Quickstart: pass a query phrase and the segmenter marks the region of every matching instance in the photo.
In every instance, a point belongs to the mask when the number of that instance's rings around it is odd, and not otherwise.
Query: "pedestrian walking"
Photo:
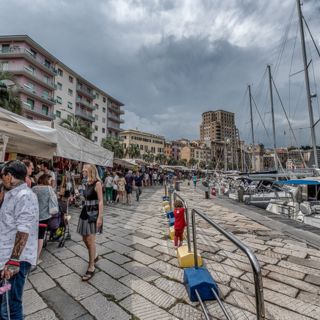
[[[120,174],[119,172],[119,177],[116,182],[117,186],[117,197],[115,203],[116,205],[121,195],[122,197],[122,203],[124,206],[125,202],[125,193],[126,181],[122,172]]]
[[[153,179],[152,172],[149,173],[149,178],[150,186],[153,186]]]
[[[110,176],[110,172],[107,172],[105,181],[104,182],[104,186],[106,193],[106,202],[112,203],[113,197],[113,177]],[[110,201],[109,199],[110,197]]]
[[[50,212],[50,208],[55,206],[58,211],[58,203],[57,198],[51,186],[51,176],[48,174],[44,174],[39,177],[37,186],[33,186],[32,191],[38,196],[39,216],[39,221],[38,242],[37,259],[36,266],[43,262],[39,259],[43,244],[46,227],[51,216]],[[54,212],[54,214],[58,212]]]
[[[119,176],[117,173],[118,172],[113,172],[113,198],[115,202],[116,205],[116,200],[117,202],[120,201],[115,199],[117,199],[118,190],[118,187],[116,181],[118,180]]]
[[[196,175],[193,175],[193,179],[194,189],[196,189],[197,177]]]
[[[32,162],[28,159],[21,160],[25,165],[27,169],[27,173],[26,182],[29,188],[31,188],[36,185],[33,178],[31,178],[31,174],[32,175],[34,170],[34,166]]]
[[[183,240],[183,235],[184,229],[186,225],[184,211],[183,204],[181,200],[176,200],[174,203],[174,215],[175,219],[174,224],[175,234],[174,241],[175,249],[176,249],[181,246],[182,246]],[[178,245],[178,241],[179,239],[179,243]]]
[[[156,172],[154,172],[152,176],[153,180],[154,187],[156,187],[157,183],[157,179],[158,177]]]
[[[126,187],[127,197],[127,202],[130,206],[132,204],[131,201],[132,195],[132,191],[134,187],[135,183],[134,178],[135,178],[133,174],[132,175],[132,170],[129,170],[126,176],[125,175],[126,185],[125,189]]]
[[[93,277],[95,273],[95,263],[98,261],[99,257],[96,251],[95,237],[97,232],[103,233],[103,203],[102,184],[96,167],[91,164],[84,165],[82,173],[87,182],[85,190],[84,197],[82,198],[85,202],[78,221],[77,232],[81,235],[89,253],[89,264],[86,274],[82,277],[82,281],[87,281]]]
[[[10,317],[6,311],[9,310],[11,319],[18,320],[23,320],[22,295],[26,278],[31,266],[36,264],[37,256],[37,250],[38,220],[39,214],[38,201],[35,195],[25,182],[27,174],[27,168],[21,161],[15,160],[7,163],[4,167],[0,176],[2,180],[5,193],[0,211],[0,262],[1,278],[11,285],[11,290],[6,292],[0,296],[0,318],[6,320]]]
[[[136,201],[139,201],[139,198],[142,193],[142,189],[144,186],[143,179],[143,175],[140,176],[140,175],[139,171],[136,172],[135,181],[135,188],[134,186],[136,193]]]
[[[160,184],[163,185],[164,178],[164,174],[162,172],[160,175]]]
[[[144,175],[144,186],[150,185],[149,184],[148,182],[149,176],[146,172],[142,175]]]

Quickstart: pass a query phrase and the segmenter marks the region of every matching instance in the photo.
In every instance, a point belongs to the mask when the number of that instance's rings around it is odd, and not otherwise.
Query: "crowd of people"
[[[40,172],[33,177],[34,165],[29,159],[21,161],[15,160],[7,162],[1,169],[0,178],[0,267],[1,274],[0,287],[5,287],[5,293],[0,296],[0,319],[9,319],[8,310],[11,314],[11,319],[23,319],[22,302],[23,288],[27,274],[41,264],[40,256],[43,246],[49,220],[60,211],[60,204],[56,195],[56,175],[50,170],[48,162],[42,162],[40,166]],[[177,180],[186,179],[193,180],[195,187],[197,179],[196,175],[189,175],[153,171],[148,172],[130,171],[125,172],[111,171],[99,172],[96,166],[91,164],[85,164],[75,187],[73,195],[81,210],[77,228],[77,232],[81,235],[87,249],[89,257],[89,264],[87,270],[83,276],[81,281],[87,281],[95,275],[95,264],[99,259],[96,249],[95,239],[96,233],[103,233],[103,220],[104,192],[105,194],[105,203],[117,205],[121,199],[122,205],[132,205],[132,193],[134,190],[137,202],[140,198],[144,187],[156,187]],[[183,232],[185,224],[183,204],[177,200],[174,204],[174,214],[176,218],[175,227],[175,248],[182,245],[183,239]],[[8,284],[12,285],[9,291]]]

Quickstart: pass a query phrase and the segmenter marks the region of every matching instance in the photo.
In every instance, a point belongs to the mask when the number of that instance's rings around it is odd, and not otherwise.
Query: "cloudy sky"
[[[1,34],[27,34],[60,60],[97,86],[125,104],[125,127],[163,135],[169,140],[181,138],[198,139],[202,112],[221,109],[236,113],[236,124],[246,142],[250,142],[249,103],[247,89],[248,84],[252,84],[252,94],[267,128],[271,136],[270,101],[268,97],[268,79],[265,72],[267,64],[271,64],[278,90],[295,132],[299,144],[310,144],[310,130],[296,128],[307,128],[309,124],[303,72],[289,78],[289,76],[303,69],[296,5],[296,0],[219,0],[54,0],[50,1],[38,0],[0,0],[2,4],[0,14]],[[316,43],[320,48],[320,0],[305,0],[302,9]],[[274,91],[278,146],[295,144],[277,96]],[[307,33],[308,60],[312,59],[310,70],[312,92],[320,91],[320,59]],[[254,107],[255,140],[270,145],[267,135]],[[315,121],[320,117],[319,99],[313,99]],[[320,144],[320,123],[317,127],[318,144]]]

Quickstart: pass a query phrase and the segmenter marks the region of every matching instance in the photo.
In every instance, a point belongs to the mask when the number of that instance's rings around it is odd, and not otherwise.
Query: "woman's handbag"
[[[96,222],[98,218],[99,213],[99,209],[98,211],[94,211],[88,212],[86,202],[87,204],[87,186],[86,184],[85,195],[85,204],[88,220],[89,223]]]
[[[49,197],[50,195],[49,202],[49,212],[51,215],[56,214],[59,212],[59,208],[58,203],[56,196],[52,191],[52,188],[49,186],[48,185],[49,191]]]

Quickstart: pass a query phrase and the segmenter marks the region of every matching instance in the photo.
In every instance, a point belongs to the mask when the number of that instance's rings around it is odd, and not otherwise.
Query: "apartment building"
[[[234,159],[236,157],[230,153],[235,153],[237,149],[235,120],[234,113],[222,110],[215,111],[209,111],[202,114],[202,123],[200,126],[200,142],[206,143],[206,144],[211,146],[212,153],[212,157],[217,161],[225,149],[229,150],[228,151],[228,161],[231,161],[232,155]],[[225,148],[224,144],[228,142],[229,148]]]
[[[120,108],[125,105],[94,85],[61,62],[32,39],[25,35],[21,36],[0,36],[0,61],[3,70],[7,70],[14,74],[18,80],[19,86],[20,96],[23,103],[23,116],[33,120],[52,120],[58,123],[61,118],[70,118],[72,114],[80,118],[92,129],[92,140],[99,144],[101,143],[101,139],[110,136],[119,137],[119,134],[122,130],[120,125],[125,121],[119,117],[125,112]]]
[[[139,131],[137,128],[134,130],[124,130],[120,133],[120,137],[123,141],[123,145],[126,150],[130,144],[134,144],[138,146],[140,150],[140,156],[142,159],[142,155],[148,150],[150,150],[154,153],[155,157],[158,153],[164,153],[165,143],[165,138],[162,136],[152,134]]]
[[[166,156],[168,160],[172,155],[172,146],[171,142],[165,142],[164,145],[164,153]]]

